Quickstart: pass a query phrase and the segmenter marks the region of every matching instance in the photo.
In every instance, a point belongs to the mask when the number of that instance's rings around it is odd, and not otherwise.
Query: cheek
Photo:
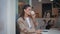
[[[29,10],[27,13],[28,14],[30,14]]]
[[[30,15],[30,10],[27,9],[26,12],[26,14]]]
[[[27,14],[30,15],[30,12],[28,10]]]

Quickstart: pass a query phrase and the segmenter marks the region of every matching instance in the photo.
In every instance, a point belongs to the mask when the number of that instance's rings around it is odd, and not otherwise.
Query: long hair
[[[26,6],[25,4],[22,8],[22,11],[20,15],[20,17],[22,17],[24,19],[25,12],[24,9],[28,9],[26,8],[31,7],[28,3]]]

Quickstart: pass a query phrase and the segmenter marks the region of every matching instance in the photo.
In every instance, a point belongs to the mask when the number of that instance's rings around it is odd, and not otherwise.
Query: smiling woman
[[[35,27],[37,27],[38,24],[37,24],[37,22],[35,21],[35,16],[36,16],[35,11],[33,11],[33,9],[32,9],[31,1],[29,0],[29,1],[26,0],[26,1],[25,0],[22,0],[18,2],[18,16],[19,17],[16,23],[16,25],[17,27],[16,27],[16,34],[39,34],[40,33],[40,29],[39,30],[38,29],[36,30]],[[17,32],[18,32],[18,33]],[[20,33],[19,33],[20,32]]]

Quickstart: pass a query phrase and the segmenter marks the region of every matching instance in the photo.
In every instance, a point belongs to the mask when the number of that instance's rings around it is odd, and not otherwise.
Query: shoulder
[[[23,18],[21,17],[19,18],[18,18],[17,22],[22,22],[23,20]]]

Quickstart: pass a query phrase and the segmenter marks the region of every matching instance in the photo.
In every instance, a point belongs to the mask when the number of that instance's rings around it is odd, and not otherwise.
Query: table
[[[45,34],[60,34],[60,30],[55,29],[51,29],[49,30],[44,30],[40,33]]]

